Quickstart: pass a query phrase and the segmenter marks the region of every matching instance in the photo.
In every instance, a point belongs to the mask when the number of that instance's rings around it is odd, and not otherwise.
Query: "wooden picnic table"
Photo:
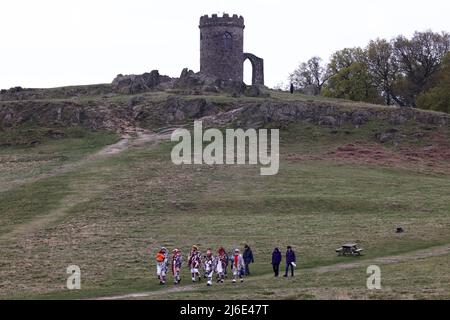
[[[364,249],[359,248],[357,244],[353,243],[347,243],[343,245],[335,251],[338,253],[338,256],[345,255],[343,256],[350,255],[357,255],[359,256],[363,250]]]

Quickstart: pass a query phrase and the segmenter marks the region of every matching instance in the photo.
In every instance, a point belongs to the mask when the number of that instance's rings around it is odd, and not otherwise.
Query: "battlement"
[[[199,27],[201,28],[205,27],[220,26],[232,26],[244,28],[244,18],[235,14],[234,13],[231,17],[229,14],[224,13],[222,17],[221,17],[216,14],[212,14],[211,17],[207,15],[202,16],[200,19],[200,23]]]

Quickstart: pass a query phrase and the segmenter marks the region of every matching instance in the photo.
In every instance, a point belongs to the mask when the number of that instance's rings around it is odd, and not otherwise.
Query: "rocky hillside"
[[[275,122],[284,123],[301,120],[317,124],[322,126],[337,127],[349,124],[356,126],[360,126],[374,119],[381,120],[393,125],[402,124],[409,121],[440,126],[447,126],[450,122],[450,115],[433,112],[428,112],[410,108],[401,108],[374,106],[370,106],[363,104],[314,101],[292,101],[267,98],[252,99],[224,97],[214,95],[208,96],[177,95],[168,93],[113,97],[103,97],[80,100],[74,99],[46,100],[0,101],[0,128],[4,129],[24,125],[57,126],[80,125],[95,130],[99,129],[118,130],[124,125],[139,126],[154,129],[163,126],[182,123],[190,120],[204,118],[205,122],[218,125],[233,123],[243,127],[260,127],[268,123]]]
[[[233,125],[245,128],[252,127],[257,128],[273,123],[282,126],[292,122],[302,121],[332,128],[346,126],[360,127],[374,120],[393,126],[409,123],[421,125],[450,126],[450,116],[446,114],[431,112],[410,108],[387,107],[340,100],[329,100],[297,94],[293,95],[281,92],[208,78],[185,69],[179,78],[170,78],[155,71],[141,75],[118,75],[111,84],[47,89],[30,89],[14,88],[0,92],[0,130],[25,126],[59,127],[64,126],[81,126],[94,130],[109,130],[120,132],[130,127],[139,127],[155,130],[168,126],[187,123],[191,123],[193,119],[202,119],[206,125],[215,126]]]

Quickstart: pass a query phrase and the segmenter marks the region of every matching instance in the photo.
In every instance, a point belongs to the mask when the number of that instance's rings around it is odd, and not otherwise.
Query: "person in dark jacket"
[[[279,266],[281,262],[282,258],[281,252],[280,252],[278,248],[275,248],[272,254],[272,264],[275,277],[278,277],[279,275]]]
[[[293,94],[294,92],[294,86],[292,82],[290,85],[290,93]]]
[[[291,268],[291,275],[293,278],[294,274],[294,268],[296,261],[296,259],[295,252],[293,251],[291,246],[287,246],[286,257],[286,269],[284,277],[288,277],[289,268]]]
[[[225,263],[224,274],[227,279],[227,271],[230,259],[229,256],[229,254],[225,252]]]
[[[250,263],[254,263],[254,260],[252,251],[250,247],[246,244],[244,247],[243,258],[245,266],[245,275],[250,275],[249,266]]]

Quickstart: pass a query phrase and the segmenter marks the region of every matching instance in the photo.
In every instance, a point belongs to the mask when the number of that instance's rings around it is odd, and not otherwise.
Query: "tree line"
[[[328,64],[324,64],[323,60],[316,56],[303,63],[289,75],[289,79],[295,88],[305,93],[372,103],[410,107],[417,107],[450,113],[450,34],[446,32],[436,33],[431,31],[417,32],[409,39],[401,35],[390,40],[382,39],[371,40],[366,47],[346,48],[333,53]]]

